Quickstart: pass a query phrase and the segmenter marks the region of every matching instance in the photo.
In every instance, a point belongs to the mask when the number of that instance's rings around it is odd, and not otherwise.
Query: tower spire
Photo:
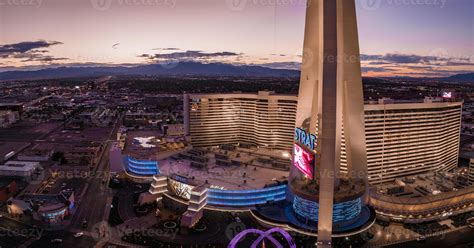
[[[321,245],[330,244],[334,222],[339,221],[334,218],[334,208],[336,204],[355,197],[362,200],[366,198],[360,195],[367,187],[367,176],[362,84],[357,24],[354,0],[314,0],[308,6],[306,16],[303,63],[302,64],[296,123],[296,128],[310,134],[314,134],[317,138],[315,149],[306,149],[315,156],[315,162],[312,169],[316,182],[293,166],[290,175],[290,187],[295,196],[315,203],[318,209],[318,241]],[[340,167],[341,148],[345,144],[348,168],[343,174]],[[340,190],[340,181],[344,181],[344,185],[350,188],[354,185],[358,185],[357,195],[348,197],[349,191]],[[301,142],[297,139],[295,146],[301,146]]]

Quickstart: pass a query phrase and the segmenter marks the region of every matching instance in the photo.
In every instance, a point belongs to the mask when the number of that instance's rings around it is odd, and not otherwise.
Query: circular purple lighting
[[[228,248],[235,248],[238,242],[244,237],[248,234],[252,233],[253,234],[260,234],[259,238],[256,239],[253,243],[251,247],[252,248],[256,248],[258,244],[264,240],[264,239],[268,239],[269,240],[278,248],[282,248],[283,246],[276,240],[271,236],[272,233],[277,232],[281,234],[286,240],[290,246],[292,248],[296,248],[296,246],[289,233],[284,230],[280,228],[273,228],[264,232],[263,231],[256,229],[248,229],[243,231],[234,237],[231,241],[228,246]]]

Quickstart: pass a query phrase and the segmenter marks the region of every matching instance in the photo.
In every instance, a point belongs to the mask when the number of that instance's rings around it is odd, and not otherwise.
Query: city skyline
[[[188,1],[177,0],[157,1],[116,1],[112,0],[70,1],[66,2],[31,0],[18,7],[14,1],[5,2],[0,8],[1,17],[0,46],[0,71],[37,69],[62,66],[131,65],[179,60],[207,62],[221,62],[235,64],[253,64],[276,68],[299,69],[301,59],[306,1]],[[473,30],[473,2],[468,0],[456,1],[400,1],[384,0],[376,1],[358,0],[356,4],[360,36],[362,71],[364,76],[417,76],[438,77],[474,71]]]

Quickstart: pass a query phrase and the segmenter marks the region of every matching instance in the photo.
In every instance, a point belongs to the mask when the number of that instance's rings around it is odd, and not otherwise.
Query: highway
[[[108,216],[104,216],[104,212],[108,206],[107,202],[110,202],[113,195],[111,189],[109,189],[107,184],[109,175],[109,163],[108,152],[110,149],[112,144],[115,140],[113,139],[121,125],[121,117],[119,117],[113,129],[110,134],[109,138],[106,142],[97,167],[88,182],[88,187],[83,197],[78,204],[79,206],[73,218],[72,223],[69,229],[75,231],[80,230],[84,230],[92,232],[96,232],[94,225],[104,220],[106,221]],[[85,219],[88,223],[88,228],[82,228],[82,223]]]

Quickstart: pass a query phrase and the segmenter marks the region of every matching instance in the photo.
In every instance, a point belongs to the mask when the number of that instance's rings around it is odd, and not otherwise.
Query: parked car
[[[55,239],[51,240],[51,243],[54,244],[58,244],[63,242],[63,240],[61,239]]]
[[[75,236],[73,237],[78,238],[84,236],[84,233],[83,232],[79,232],[73,235]]]

